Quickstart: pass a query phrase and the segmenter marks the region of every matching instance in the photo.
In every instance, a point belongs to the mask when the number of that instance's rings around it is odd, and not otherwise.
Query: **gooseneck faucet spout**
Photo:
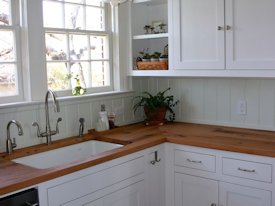
[[[41,133],[40,130],[39,124],[37,122],[33,122],[32,125],[37,127],[37,136],[40,137],[46,137],[47,144],[51,144],[52,139],[51,136],[59,133],[58,123],[63,119],[59,117],[56,124],[56,130],[51,130],[49,112],[49,101],[48,103],[49,96],[49,94],[52,98],[54,109],[55,112],[59,112],[59,107],[58,102],[57,102],[55,93],[51,90],[48,90],[45,97],[45,111],[46,123],[46,127],[45,132]]]
[[[10,128],[11,124],[15,124],[17,126],[18,130],[18,135],[21,136],[23,135],[23,130],[21,125],[18,121],[14,120],[12,120],[8,122],[7,127],[7,133],[6,150],[8,154],[11,154],[12,153],[14,148],[18,146],[17,145],[14,137],[13,140],[13,142],[10,136]]]

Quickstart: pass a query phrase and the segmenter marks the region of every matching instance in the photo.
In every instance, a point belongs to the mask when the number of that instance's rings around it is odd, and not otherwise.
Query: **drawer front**
[[[177,166],[181,166],[199,170],[207,171],[211,172],[215,172],[216,170],[216,159],[214,155],[205,154],[192,152],[181,150],[176,150],[174,151],[175,159],[175,165]]]
[[[223,174],[226,175],[243,178],[255,180],[265,182],[271,183],[272,181],[272,165],[242,160],[237,159],[223,158],[222,160],[223,170]]]

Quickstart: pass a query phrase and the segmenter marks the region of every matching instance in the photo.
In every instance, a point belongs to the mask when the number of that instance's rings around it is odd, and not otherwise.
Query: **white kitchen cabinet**
[[[148,53],[152,54],[155,52],[159,52],[163,54],[164,48],[168,43],[169,34],[168,33],[168,4],[167,0],[134,0],[129,7],[130,13],[131,24],[129,30],[130,28],[131,50],[132,56],[130,62],[130,74],[133,75],[133,72],[143,73],[145,71],[138,69],[135,62],[137,58],[143,56],[139,52],[143,50]],[[149,28],[149,34],[147,34],[143,27],[146,25],[155,26],[155,32],[152,32]],[[165,31],[160,31],[159,27],[156,27],[156,25],[162,23],[166,24],[165,28],[164,26]],[[146,72],[151,72],[147,70]]]
[[[168,178],[174,182],[167,186],[175,190],[169,194],[167,198],[176,206],[215,206],[219,205],[226,206],[242,206],[246,205],[253,206],[274,206],[274,194],[274,185],[273,180],[274,176],[273,169],[273,159],[266,157],[221,151],[196,147],[171,144],[169,152],[174,153],[169,155],[174,167],[173,171]]]
[[[275,7],[275,0],[226,0],[225,11],[226,15],[225,19],[226,39],[226,69],[259,69],[263,70],[268,69],[275,69],[275,15],[274,11]]]
[[[220,185],[220,205],[227,206],[271,206],[271,192],[269,191],[252,188],[238,185],[234,184],[224,183],[226,182],[221,182]]]
[[[79,198],[79,199],[71,201],[61,205],[68,206],[145,206],[145,200],[144,181],[142,180],[124,187],[123,188],[123,184],[119,183],[115,185],[108,188],[104,189],[105,191],[100,194],[104,195],[100,197],[99,196],[98,194],[93,194]],[[108,192],[104,194],[106,190]]]
[[[240,73],[240,76],[250,76],[249,70],[255,69],[261,71],[269,69],[275,69],[275,15],[274,11],[275,5],[275,0],[257,0],[253,1],[247,0],[223,0],[219,1],[213,0],[172,0],[172,13],[170,14],[172,25],[170,43],[172,65],[174,70],[185,70],[204,69],[213,70],[217,69],[224,70],[238,69],[239,70],[246,70],[246,73]],[[221,77],[222,73],[217,73],[213,72],[208,74],[212,76],[217,75]],[[223,72],[224,76],[230,75],[230,72]],[[257,76],[256,70],[253,75]],[[239,76],[233,72],[234,76]],[[263,76],[263,74],[258,75]]]
[[[175,206],[206,206],[204,205],[211,206],[218,205],[218,181],[214,180],[197,177],[189,175],[187,175],[179,173],[175,173]]]
[[[172,34],[173,38],[171,38],[170,43],[172,49],[171,54],[171,58],[173,69],[223,69],[225,65],[224,44],[224,33],[222,28],[218,29],[218,26],[223,27],[224,15],[224,1],[208,0],[172,0],[172,9],[173,11],[170,15],[172,19]]]
[[[59,206],[64,205],[68,206],[85,205],[111,205],[130,206],[134,205],[141,206],[146,206],[145,189],[145,158],[144,151],[139,152],[123,157],[73,173],[44,183],[39,186],[39,198],[41,206]],[[112,204],[108,203],[112,202]]]

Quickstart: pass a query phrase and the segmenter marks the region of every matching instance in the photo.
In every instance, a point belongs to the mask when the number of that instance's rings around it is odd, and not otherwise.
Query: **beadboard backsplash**
[[[210,124],[230,126],[249,128],[269,130],[275,131],[275,79],[227,78],[137,78],[139,77],[133,79],[133,89],[139,92],[144,91],[149,91],[155,93],[171,86],[171,92],[169,92],[175,96],[175,99],[180,99],[180,104],[175,108],[176,116],[176,121],[196,123]],[[239,100],[246,100],[246,114],[244,115],[238,113]]]
[[[79,118],[81,117],[85,118],[85,134],[89,129],[94,128],[98,118],[98,113],[100,110],[100,105],[105,103],[107,111],[112,111],[116,113],[116,117],[115,121],[116,125],[123,125],[136,122],[142,120],[134,116],[132,108],[132,100],[135,93],[133,92],[127,92],[115,94],[103,95],[88,97],[73,98],[69,100],[59,100],[60,109],[60,113],[53,113],[52,100],[49,100],[49,105],[51,128],[55,130],[56,119],[61,116],[62,120],[59,125],[59,134],[52,136],[53,141],[67,137],[78,135],[79,127]],[[38,138],[36,134],[36,128],[31,125],[35,121],[39,123],[41,131],[44,132],[45,128],[45,117],[44,102],[39,103],[34,103],[18,106],[0,107],[0,129],[1,133],[0,140],[0,152],[5,151],[6,139],[6,127],[8,122],[13,119],[18,120],[21,124],[23,128],[24,134],[23,136],[18,136],[17,130],[16,126],[12,124],[10,128],[11,132],[11,137],[15,137],[18,146],[17,149],[45,142],[45,138]]]

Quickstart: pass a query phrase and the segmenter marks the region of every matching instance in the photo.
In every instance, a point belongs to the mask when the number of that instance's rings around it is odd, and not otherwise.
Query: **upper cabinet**
[[[195,0],[170,0],[166,1],[160,0],[133,0],[130,13],[132,18],[131,27],[131,39],[132,43],[131,48],[132,54],[131,65],[131,75],[136,76],[192,76],[201,77],[205,76],[218,77],[275,77],[275,14],[274,10],[275,6],[275,0]],[[169,70],[155,71],[139,70],[135,65],[135,60],[139,55],[139,51],[144,48],[149,48],[150,52],[157,51],[161,52],[167,43],[169,46]],[[144,35],[144,26],[158,21],[162,21],[167,24],[165,33],[161,34]]]
[[[248,0],[226,0],[225,11],[225,24],[226,46],[226,69],[275,69],[275,11],[274,13],[275,5],[275,0],[256,0],[252,1]]]
[[[132,54],[130,66],[131,67],[130,72],[133,75],[139,73],[155,71],[168,71],[168,58],[159,58],[162,56],[168,54],[168,40],[169,36],[168,31],[168,9],[167,0],[133,0],[133,1],[130,7],[131,21],[131,36],[130,34],[131,42],[131,50]],[[140,58],[140,61],[144,55],[147,58],[137,64],[136,60]]]
[[[173,24],[172,27],[172,37],[170,41],[172,52],[171,58],[174,69],[228,69],[248,70],[257,69],[261,70],[270,69],[275,69],[275,15],[274,11],[275,5],[275,0],[257,0],[253,1],[247,0],[195,0],[172,0],[172,11],[171,16]]]
[[[172,50],[170,60],[172,60],[171,64],[174,69],[224,69],[225,65],[225,46],[224,41],[225,37],[224,32],[224,2],[215,0],[172,0],[173,4],[171,16],[172,20],[172,31],[173,37],[170,41]]]

